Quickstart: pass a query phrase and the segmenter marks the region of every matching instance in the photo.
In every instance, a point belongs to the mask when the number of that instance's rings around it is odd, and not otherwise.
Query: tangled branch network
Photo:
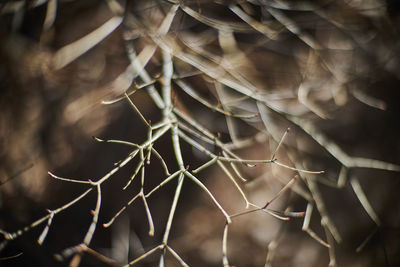
[[[102,190],[118,171],[134,160],[138,161],[123,190],[135,183],[140,184],[140,189],[103,227],[110,227],[129,206],[138,201],[143,202],[147,219],[149,236],[154,236],[155,230],[149,199],[168,183],[177,183],[161,243],[124,266],[131,266],[154,254],[159,254],[159,266],[164,266],[166,254],[170,254],[181,266],[188,266],[184,259],[170,246],[169,237],[184,183],[193,183],[206,195],[225,218],[221,249],[223,266],[229,266],[228,247],[229,228],[237,218],[255,212],[264,212],[285,222],[294,216],[303,218],[303,231],[329,250],[330,266],[336,266],[335,245],[343,240],[328,211],[318,183],[340,188],[347,184],[349,169],[360,168],[400,171],[397,165],[367,158],[351,157],[318,129],[317,119],[328,119],[337,108],[344,105],[349,95],[372,108],[383,108],[383,102],[367,95],[358,88],[348,89],[354,75],[363,76],[365,68],[354,74],[350,71],[356,63],[342,56],[358,51],[360,39],[358,30],[347,29],[344,17],[330,17],[329,9],[337,9],[345,3],[293,1],[124,1],[106,0],[107,5],[113,16],[92,32],[54,52],[50,66],[55,70],[62,69],[94,47],[117,29],[121,30],[130,64],[109,86],[115,98],[102,100],[104,105],[111,105],[123,101],[133,109],[147,130],[147,139],[139,144],[121,140],[106,140],[96,137],[97,142],[128,146],[132,150],[101,178],[94,180],[80,180],[60,177],[50,172],[50,177],[63,182],[80,184],[85,188],[82,194],[17,232],[2,231],[3,238],[2,247],[34,228],[44,225],[44,229],[38,239],[39,245],[44,242],[55,216],[86,198],[92,192],[98,195],[92,214],[92,221],[81,243],[66,249],[56,255],[61,261],[72,257],[70,266],[79,266],[83,253],[93,253],[101,259],[106,258],[89,247],[99,224],[99,215],[102,210]],[[268,164],[294,172],[292,178],[284,182],[280,191],[263,206],[252,203],[243,188],[247,180],[242,173],[242,168],[250,168],[263,164]],[[214,165],[221,169],[244,201],[244,207],[231,215],[206,185],[200,173]],[[204,125],[179,99],[181,94],[206,108],[207,112],[222,115],[226,123],[228,141],[224,141],[220,133],[213,133],[213,125]],[[327,178],[324,170],[315,170],[306,147],[300,145],[306,139],[322,149],[340,166],[340,172]],[[304,211],[280,210],[269,209],[269,205],[291,189],[308,203]],[[135,94],[144,90],[162,114],[160,121],[150,122],[135,105]],[[164,180],[149,191],[145,190],[146,168],[155,159],[164,169]],[[356,196],[372,220],[379,226],[380,221],[356,177],[351,176],[350,183]],[[267,159],[248,159],[240,156],[240,150],[269,141],[271,154]],[[168,136],[178,168],[172,171],[155,145],[163,136]],[[182,143],[186,143],[206,157],[204,164],[191,169],[182,150]],[[310,17],[318,16],[320,25],[329,25],[329,31],[322,33],[315,29],[316,35],[310,34],[310,26],[300,19],[305,12]],[[44,27],[49,30],[56,19],[57,1],[37,1],[48,6]],[[320,236],[310,228],[311,215],[315,207],[318,211],[326,237]],[[340,44],[325,42],[324,34],[335,37],[340,31],[345,37]],[[378,19],[384,16],[384,11],[377,8],[367,14],[357,13],[359,17],[373,17]],[[287,68],[282,74],[273,64],[285,59]],[[265,266],[272,265],[274,249],[270,245]],[[295,129],[297,142],[288,142],[289,127]],[[277,153],[284,154],[288,160],[277,160]],[[337,49],[338,45],[344,54],[334,57]],[[242,131],[238,123],[244,123],[249,130]],[[160,72],[154,71],[154,62],[160,66]],[[287,15],[287,11],[295,11],[293,17]],[[8,11],[14,11],[10,3]]]

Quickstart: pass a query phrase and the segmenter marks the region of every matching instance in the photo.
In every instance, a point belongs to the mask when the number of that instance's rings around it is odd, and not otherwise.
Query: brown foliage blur
[[[127,88],[124,74],[130,63],[126,43],[131,42],[138,52],[153,46],[171,48],[176,75],[196,89],[197,93],[215,106],[233,113],[260,114],[251,118],[229,118],[199,103],[173,84],[174,105],[227,142],[234,142],[260,134],[260,140],[240,150],[242,158],[269,158],[287,127],[292,128],[276,158],[287,164],[297,163],[296,169],[325,170],[326,174],[315,178],[330,217],[340,233],[343,241],[335,243],[337,266],[400,266],[399,172],[353,167],[347,168],[349,180],[357,178],[380,221],[378,226],[370,217],[356,196],[348,180],[339,188],[335,187],[344,165],[323,145],[315,140],[296,119],[309,122],[348,155],[400,164],[399,116],[400,112],[399,19],[397,1],[208,1],[181,1],[168,34],[159,38],[154,35],[175,1],[91,1],[84,1],[22,1],[5,1],[0,8],[0,230],[17,231],[46,213],[46,208],[56,208],[82,193],[78,186],[53,180],[46,172],[51,171],[59,176],[95,180],[111,169],[129,151],[123,147],[93,142],[92,136],[141,143],[147,134],[142,122],[125,101],[103,106],[100,101],[118,98]],[[327,249],[302,231],[302,218],[296,218],[283,222],[261,211],[240,217],[232,223],[228,238],[228,258],[234,266],[279,266],[327,266],[330,260]],[[80,266],[119,266],[137,257],[160,243],[175,189],[169,184],[149,201],[155,224],[156,237],[149,237],[145,213],[141,204],[133,204],[111,228],[98,227],[91,247],[97,254],[86,253]],[[223,217],[197,186],[187,183],[184,187],[170,237],[171,245],[190,266],[222,266]],[[94,196],[56,217],[43,247],[36,244],[42,229],[36,229],[11,242],[0,251],[0,258],[24,253],[16,258],[2,260],[6,266],[68,266],[69,260],[57,262],[53,255],[82,241],[91,219],[90,212],[96,201]],[[241,185],[254,203],[264,206],[294,175],[293,171],[270,164],[240,170],[251,181]],[[122,192],[122,187],[135,167],[131,163],[103,188],[101,224],[112,217],[138,191],[138,185]],[[125,20],[103,40],[71,61],[61,58],[58,51],[95,30],[119,12],[114,3],[121,3]],[[209,168],[200,177],[230,214],[243,210],[243,201],[237,191],[218,168]],[[273,210],[305,211],[308,200],[300,192],[310,193],[306,178],[301,177],[294,187],[272,204]],[[131,97],[146,119],[156,121],[163,115],[143,89]],[[149,59],[146,69],[157,82],[156,89],[160,89],[163,59],[159,48]],[[168,138],[163,137],[156,146],[172,170],[177,165]],[[187,144],[182,147],[191,169],[201,165],[208,158]],[[163,181],[161,166],[151,163],[146,182],[149,189]],[[326,237],[318,210],[315,206],[310,226],[319,236]],[[49,16],[50,2],[58,2],[53,24]],[[137,266],[156,266],[158,258],[151,257]],[[172,257],[165,260],[168,267],[178,263]],[[244,88],[228,88],[232,81]],[[109,262],[100,258],[99,253],[114,261]],[[258,106],[262,99],[268,108]],[[367,239],[360,252],[355,251]],[[146,83],[138,78],[137,84]]]

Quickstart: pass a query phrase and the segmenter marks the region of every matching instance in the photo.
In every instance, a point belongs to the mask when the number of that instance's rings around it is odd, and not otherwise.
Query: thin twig
[[[132,266],[137,263],[141,261],[151,255],[158,250],[164,249],[162,248],[165,246],[161,245],[159,245],[155,247],[139,257],[125,265],[122,267],[128,267]]]
[[[227,255],[227,247],[228,229],[228,223],[226,223],[224,228],[223,237],[222,246],[222,250],[223,258],[222,256],[223,266],[225,267],[230,267]]]
[[[185,267],[189,267],[189,265],[183,261],[183,260],[171,247],[167,245],[166,247],[171,254],[176,258],[174,259],[177,259],[180,264]]]

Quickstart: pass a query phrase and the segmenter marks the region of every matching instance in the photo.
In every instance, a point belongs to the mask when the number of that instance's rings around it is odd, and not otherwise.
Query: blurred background
[[[338,266],[400,266],[400,173],[391,171],[363,168],[348,168],[348,176],[358,180],[379,220],[379,225],[371,219],[347,180],[340,188],[336,187],[343,165],[290,118],[304,118],[349,155],[400,164],[400,127],[399,4],[396,0],[334,1],[222,1],[198,0],[181,2],[167,36],[173,50],[175,73],[194,88],[204,98],[231,111],[260,114],[248,119],[228,118],[193,99],[174,84],[174,105],[227,142],[232,142],[261,133],[260,138],[238,152],[244,158],[268,158],[288,126],[292,128],[276,158],[288,164],[298,163],[306,169],[326,171],[318,185],[327,210],[343,240],[334,247]],[[125,146],[95,142],[92,136],[142,143],[148,134],[145,125],[125,100],[105,106],[101,101],[117,98],[124,92],[130,63],[126,47],[128,42],[140,51],[155,44],[152,36],[170,11],[173,1],[96,1],[53,0],[49,1],[3,1],[0,6],[0,230],[11,232],[21,229],[47,214],[46,209],[56,209],[80,195],[86,187],[56,180],[47,175],[48,170],[62,177],[97,180],[110,170],[131,151]],[[139,191],[139,183],[121,191],[136,166],[137,159],[119,171],[102,189],[102,204],[98,227],[90,246],[96,253],[85,253],[80,266],[122,266],[161,243],[176,184],[171,182],[148,200],[155,224],[155,236],[150,238],[143,202],[135,203],[108,228],[101,227]],[[255,212],[235,218],[229,230],[228,257],[233,266],[328,266],[330,259],[328,250],[302,230],[303,218],[294,218],[286,222],[262,212]],[[190,266],[222,266],[222,240],[225,219],[201,189],[186,181],[173,223],[170,244]],[[44,244],[39,247],[37,240],[45,225],[39,226],[8,243],[0,252],[0,266],[70,266],[70,257],[58,262],[53,255],[82,242],[92,219],[90,211],[95,207],[97,196],[93,193],[55,217]],[[295,175],[294,171],[267,164],[240,170],[250,182],[240,185],[254,203],[264,205]],[[218,168],[209,168],[198,175],[230,215],[244,209],[243,200],[231,183]],[[117,14],[125,19],[86,51],[79,51],[75,58],[61,57],[63,48],[86,37]],[[305,211],[309,201],[300,192],[311,193],[302,176],[294,187],[270,205],[273,210]],[[239,73],[268,103],[268,110],[259,107],[255,100],[239,91],[226,89],[225,74],[218,74],[222,67],[230,76]],[[139,90],[131,98],[145,118],[157,122],[163,114],[144,90]],[[172,171],[177,168],[169,136],[163,136],[155,146]],[[146,170],[146,190],[151,189],[165,179],[162,167],[154,160]],[[208,160],[203,154],[183,143],[185,160],[193,169]],[[162,53],[157,49],[149,58],[146,69],[153,78],[159,77],[162,69]],[[326,239],[319,212],[315,206],[310,226],[322,239]],[[141,262],[136,266],[157,266],[159,253]],[[189,54],[204,59],[205,70],[190,63]],[[180,266],[170,255],[166,260],[166,266]]]

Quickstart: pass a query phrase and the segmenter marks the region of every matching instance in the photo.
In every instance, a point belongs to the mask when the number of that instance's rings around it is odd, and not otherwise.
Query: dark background
[[[54,180],[47,175],[48,170],[62,177],[93,179],[101,177],[130,151],[124,146],[94,142],[92,136],[124,140],[140,143],[146,136],[145,126],[125,101],[111,106],[101,105],[99,100],[113,98],[105,86],[122,72],[129,63],[125,52],[121,26],[94,48],[63,69],[54,72],[49,65],[52,53],[95,29],[112,15],[103,1],[59,1],[56,21],[49,31],[42,30],[46,6],[31,7],[32,2],[26,1],[19,23],[15,21],[15,13],[3,12],[6,1],[0,5],[0,228],[11,233],[22,228],[46,214],[46,208],[54,209],[66,203],[86,189],[82,186]],[[386,111],[369,107],[351,97],[346,105],[332,111],[332,119],[318,121],[319,128],[350,155],[377,159],[400,164],[399,116],[400,104],[398,56],[399,4],[394,0],[385,2],[388,13],[383,20],[392,27],[381,27],[381,21],[366,17],[364,22],[357,21],[356,26],[382,38],[392,52],[393,67],[387,69],[379,53],[356,54],[370,69],[368,76],[354,77],[353,82],[362,87],[365,93],[386,103]],[[350,173],[357,176],[383,224],[377,229],[362,208],[349,185],[340,190],[321,185],[321,190],[332,217],[345,241],[336,247],[338,266],[400,266],[399,173],[385,171],[356,169]],[[147,235],[148,227],[142,203],[138,202],[132,205],[113,227],[105,229],[100,226],[112,217],[139,189],[138,184],[125,191],[121,190],[135,165],[135,161],[120,171],[104,186],[100,222],[90,247],[109,258],[116,257],[115,250],[128,250],[130,261],[148,250],[160,243],[172,200],[175,184],[171,183],[149,200],[157,234],[152,238]],[[279,231],[283,232],[274,262],[274,266],[327,266],[329,261],[327,250],[301,231],[302,219],[295,219],[282,224],[262,213],[242,217],[232,225],[229,240],[229,257],[232,264],[238,266],[264,266],[268,244]],[[185,183],[171,234],[171,244],[190,266],[222,266],[221,244],[224,220],[205,195],[192,183]],[[54,254],[81,242],[91,221],[90,210],[95,207],[96,196],[94,192],[85,199],[55,217],[45,243],[40,247],[36,241],[45,225],[38,227],[9,243],[0,251],[0,258],[24,253],[16,258],[0,260],[0,266],[68,266],[69,259],[61,262],[54,260]],[[202,174],[207,185],[230,210],[242,203],[235,191],[219,171],[211,169]],[[282,41],[282,53],[289,59],[283,62],[281,55],[268,57],[268,62],[262,60],[263,51],[255,51],[252,59],[261,71],[278,66],[285,72],[290,61],[296,59],[290,48],[300,42],[291,35]],[[216,122],[210,128],[223,131],[224,118],[203,108],[177,92],[178,99],[204,122]],[[133,99],[145,117],[155,122],[162,116],[145,92],[141,91]],[[146,170],[148,189],[153,187],[163,180],[161,166],[154,160]],[[158,149],[173,170],[175,165],[169,135],[156,144]],[[249,185],[247,191],[263,195],[263,190],[276,193],[280,187],[269,178],[260,185]],[[291,193],[285,196],[280,205],[288,202],[296,210],[304,210],[307,202]],[[106,266],[113,265],[86,253],[80,266]],[[185,160],[192,166],[199,166],[202,161],[189,146],[184,146]],[[312,227],[320,236],[324,236],[318,213],[314,211]],[[192,26],[190,17],[176,28],[194,32],[203,25]],[[242,153],[263,157],[262,147],[252,147]],[[305,14],[300,21],[305,28],[316,19],[314,15]],[[377,230],[361,252],[354,251],[372,231]],[[140,12],[140,1],[129,1],[128,7],[134,12]],[[156,266],[158,257],[154,256],[137,266]],[[158,59],[150,62],[149,70],[155,74],[160,67]],[[236,35],[241,45],[247,46],[252,38]],[[327,157],[325,165],[337,170],[337,164]],[[199,1],[198,5],[207,11],[207,1]],[[168,258],[167,265],[172,267],[178,263]],[[287,15],[296,17],[298,11],[287,11]],[[221,18],[232,16],[215,11]],[[119,240],[129,240],[128,247]],[[320,159],[325,160],[325,154],[321,152]],[[261,169],[251,175],[261,175]],[[330,10],[329,3],[322,7]],[[121,265],[121,258],[116,260]]]

